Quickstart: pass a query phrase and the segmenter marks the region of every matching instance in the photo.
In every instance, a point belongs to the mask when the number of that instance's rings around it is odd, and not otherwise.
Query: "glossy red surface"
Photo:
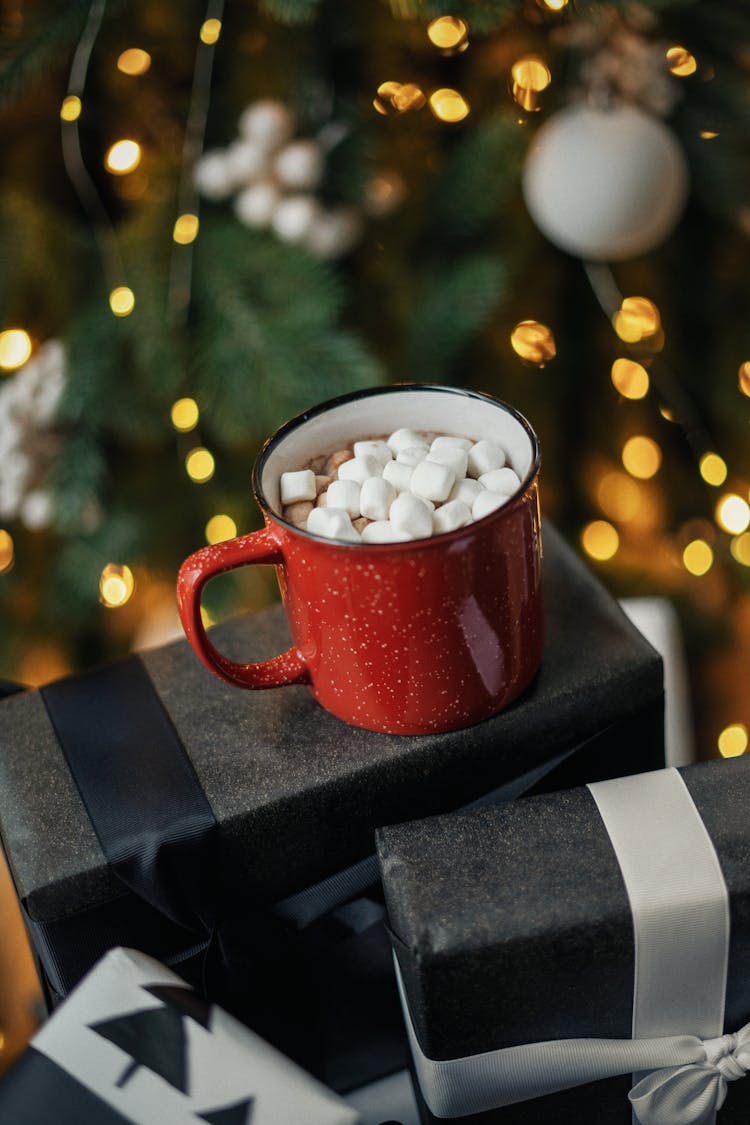
[[[466,727],[503,709],[529,684],[540,664],[543,640],[540,525],[537,476],[536,472],[522,493],[501,508],[466,528],[430,539],[377,546],[339,544],[297,531],[265,509],[265,529],[197,552],[182,565],[178,583],[178,602],[186,635],[204,663],[228,682],[253,689],[307,682],[316,699],[333,714],[354,725],[389,733],[420,734]],[[200,618],[200,591],[209,577],[240,565],[275,563],[295,645],[284,654],[261,664],[239,665],[220,655],[208,640]]]

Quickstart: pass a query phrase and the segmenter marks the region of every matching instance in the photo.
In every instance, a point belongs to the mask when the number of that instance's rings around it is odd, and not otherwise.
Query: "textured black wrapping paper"
[[[178,969],[337,1089],[358,1085],[393,1066],[402,1047],[390,1035],[395,1009],[382,930],[348,932],[342,920],[326,919],[300,934],[290,931],[267,907],[373,853],[377,826],[454,809],[537,769],[537,788],[558,788],[663,765],[662,661],[549,524],[544,531],[546,640],[541,672],[524,697],[501,715],[463,731],[425,737],[380,735],[348,726],[320,708],[304,686],[253,692],[232,688],[210,675],[183,640],[142,655],[143,665],[186,752],[218,824],[216,887],[221,921],[221,951],[232,970],[219,978],[209,970],[194,937],[123,886],[107,863],[38,691],[0,702],[0,832],[31,934],[53,991],[63,995],[108,947],[131,944]],[[289,645],[282,609],[237,618],[214,629],[215,643],[233,659],[265,659]],[[110,747],[123,733],[100,723],[102,744]],[[341,1006],[325,1005],[338,971]],[[335,1015],[321,1031],[318,1013],[325,1008]]]
[[[454,1058],[524,1043],[562,1038],[629,1038],[631,1033],[634,952],[632,920],[626,891],[609,837],[589,790],[580,788],[471,812],[383,828],[376,836],[392,935],[422,1052],[434,1059]],[[690,766],[680,772],[713,840],[731,897],[731,928],[725,1032],[735,1032],[750,1018],[750,760]],[[633,1083],[626,1076],[460,1119],[473,1125],[574,1122],[587,1125],[631,1125],[627,1093]],[[732,1083],[719,1125],[748,1122],[750,1083]],[[437,1121],[422,1104],[424,1122]]]

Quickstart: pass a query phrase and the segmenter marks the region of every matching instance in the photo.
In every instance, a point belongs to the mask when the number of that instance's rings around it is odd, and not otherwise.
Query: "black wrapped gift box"
[[[422,1052],[430,1059],[462,1058],[516,1045],[564,1039],[630,1039],[634,990],[634,926],[628,897],[613,846],[589,789],[579,788],[493,807],[384,828],[376,836],[393,943],[416,1038]],[[686,767],[680,773],[714,845],[729,893],[731,914],[724,1032],[736,1032],[750,1017],[750,759]],[[628,1092],[634,1082],[626,1074],[508,1106],[450,1118],[470,1125],[550,1125],[569,1121],[589,1125],[632,1125]],[[718,1117],[718,1125],[737,1125],[748,1120],[750,1082],[730,1085],[727,1102]],[[422,1100],[419,1109],[426,1124],[438,1121]]]
[[[348,726],[321,709],[303,686],[253,692],[231,688],[207,672],[184,640],[50,687],[47,701],[35,690],[0,703],[0,833],[34,944],[53,991],[63,996],[104,952],[116,944],[133,945],[204,982],[216,998],[272,1038],[274,999],[258,1012],[269,950],[298,1002],[311,964],[319,966],[323,942],[310,954],[306,941],[267,907],[372,855],[377,826],[455,809],[499,788],[506,799],[525,789],[550,789],[657,767],[663,763],[662,661],[550,525],[544,526],[545,648],[541,672],[523,698],[497,717],[465,730],[422,737],[378,734]],[[281,608],[238,618],[215,628],[216,645],[234,659],[263,660],[289,645]],[[148,806],[160,834],[169,833],[171,810],[190,788],[202,829],[173,853],[153,852],[150,830],[131,829]],[[67,761],[81,752],[89,761],[112,765],[104,800],[98,792],[84,803]],[[67,738],[65,755],[48,711],[56,693],[74,713],[83,749]],[[114,852],[140,851],[135,864],[127,853],[117,872],[101,839],[115,830]],[[156,902],[139,889],[143,879],[157,884]],[[180,909],[162,910],[165,893]],[[101,819],[96,832],[89,816],[93,807]],[[310,993],[309,1008],[318,1007],[319,993]],[[351,1076],[357,1085],[376,1073]]]

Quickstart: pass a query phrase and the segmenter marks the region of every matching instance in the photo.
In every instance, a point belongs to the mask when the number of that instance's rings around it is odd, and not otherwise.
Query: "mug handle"
[[[267,688],[310,682],[308,667],[300,652],[293,647],[267,661],[243,664],[235,662],[222,655],[209,640],[201,617],[201,596],[203,588],[210,578],[235,568],[252,564],[275,564],[283,560],[280,545],[270,529],[266,528],[198,550],[187,558],[180,568],[177,584],[177,598],[180,617],[187,639],[203,663],[220,678],[233,685],[253,689]]]

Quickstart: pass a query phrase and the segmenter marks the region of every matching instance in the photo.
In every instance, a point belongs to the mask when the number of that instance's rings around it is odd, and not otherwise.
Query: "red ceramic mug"
[[[178,581],[178,606],[187,638],[205,665],[228,683],[250,689],[306,683],[318,702],[337,717],[366,729],[399,734],[422,734],[466,727],[497,713],[519,695],[539,669],[543,640],[540,521],[538,500],[539,442],[527,421],[515,409],[482,393],[428,384],[403,384],[350,394],[320,405],[287,422],[267,441],[254,467],[253,488],[266,523],[264,529],[199,550],[182,564]],[[504,506],[463,528],[426,539],[373,545],[332,541],[292,526],[281,514],[279,482],[282,472],[300,469],[317,456],[351,446],[353,441],[386,435],[401,427],[489,440],[503,446],[522,484]],[[210,577],[237,567],[259,563],[274,564],[294,641],[290,650],[262,663],[240,664],[219,653],[205,634],[200,611],[201,590]]]

